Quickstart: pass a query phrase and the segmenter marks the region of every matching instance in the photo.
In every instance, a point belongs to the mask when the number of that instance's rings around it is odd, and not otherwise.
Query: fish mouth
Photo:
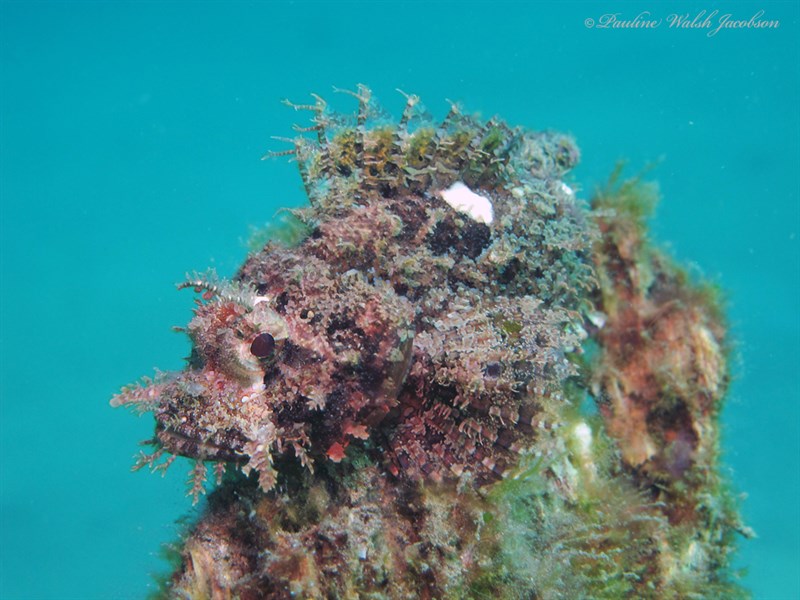
[[[175,426],[157,422],[155,436],[162,447],[167,451],[173,454],[195,459],[222,462],[234,462],[239,463],[246,462],[247,458],[242,451],[245,441],[241,435],[229,430],[224,430],[213,432],[199,429],[188,424],[182,424]]]

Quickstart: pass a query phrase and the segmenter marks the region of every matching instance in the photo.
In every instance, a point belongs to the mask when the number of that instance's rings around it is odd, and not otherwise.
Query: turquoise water
[[[188,344],[169,327],[187,322],[193,298],[173,288],[186,271],[211,266],[229,275],[244,258],[248,226],[266,223],[279,207],[303,202],[300,180],[291,163],[258,160],[264,150],[285,148],[270,135],[291,135],[291,124],[304,118],[278,103],[284,96],[303,102],[312,90],[330,98],[338,109],[351,110],[352,100],[329,90],[365,82],[395,115],[405,102],[395,88],[419,94],[435,117],[444,117],[447,97],[487,116],[498,113],[512,124],[569,131],[577,137],[584,157],[574,176],[586,192],[604,180],[618,158],[630,158],[633,170],[660,158],[654,173],[665,195],[653,224],[655,236],[730,292],[729,314],[738,344],[736,375],[724,417],[727,468],[737,488],[748,493],[743,515],[760,537],[743,544],[738,564],[750,568],[745,581],[758,599],[800,598],[799,430],[800,256],[800,42],[798,2],[723,3],[735,17],[747,19],[761,9],[781,25],[775,30],[725,30],[710,38],[704,30],[605,30],[585,27],[584,20],[615,11],[630,20],[644,9],[663,19],[672,12],[696,14],[723,4],[638,2],[458,3],[239,3],[3,2],[0,6],[2,121],[0,132],[0,205],[2,213],[0,480],[0,598],[142,598],[152,587],[148,574],[164,570],[158,546],[173,539],[191,503],[184,496],[185,469],[175,468],[164,478],[129,471],[137,441],[150,437],[153,421],[109,408],[108,399],[122,385],[158,368],[179,369]]]

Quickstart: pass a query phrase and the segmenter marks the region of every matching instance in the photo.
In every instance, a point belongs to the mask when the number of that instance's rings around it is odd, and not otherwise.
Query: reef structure
[[[163,470],[179,455],[195,460],[189,491],[198,499],[211,464],[220,484],[179,546],[179,564],[163,589],[170,598],[680,598],[744,596],[729,568],[736,532],[747,535],[719,470],[718,416],[728,380],[728,343],[719,302],[708,286],[694,282],[646,241],[645,218],[653,190],[638,180],[613,180],[587,207],[564,180],[580,156],[573,140],[563,134],[513,129],[496,118],[484,122],[463,114],[455,104],[440,125],[425,120],[417,96],[409,96],[399,124],[387,121],[362,85],[357,88],[358,113],[350,117],[331,112],[322,98],[293,108],[311,111],[312,121],[283,153],[295,159],[311,205],[292,212],[291,244],[270,241],[250,255],[232,280],[193,273],[182,285],[201,294],[187,329],[193,347],[186,369],[125,388],[111,402],[155,414],[154,452],[142,455],[137,465]]]

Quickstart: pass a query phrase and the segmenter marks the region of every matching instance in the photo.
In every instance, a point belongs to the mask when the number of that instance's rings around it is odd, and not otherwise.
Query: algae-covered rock
[[[399,124],[382,119],[366,88],[358,88],[358,113],[351,118],[329,112],[321,97],[308,107],[313,122],[285,153],[296,160],[311,205],[295,212],[288,243],[268,242],[251,254],[232,281],[194,274],[183,284],[201,295],[187,331],[194,347],[186,368],[123,390],[111,403],[153,412],[156,423],[152,452],[138,463],[164,469],[178,454],[195,460],[190,493],[202,495],[209,462],[222,482],[182,544],[181,563],[164,590],[169,596],[200,598],[683,598],[743,596],[728,568],[736,531],[746,533],[719,472],[718,416],[728,379],[726,330],[715,294],[689,278],[647,242],[644,220],[653,191],[637,180],[613,181],[586,206],[565,180],[579,153],[569,136],[513,129],[495,118],[484,122],[465,116],[454,105],[441,125],[422,120],[416,96],[410,96]]]

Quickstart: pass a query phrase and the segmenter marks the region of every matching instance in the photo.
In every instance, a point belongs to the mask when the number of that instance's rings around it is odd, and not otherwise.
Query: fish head
[[[277,312],[273,295],[260,296],[242,288],[235,292],[222,286],[190,282],[203,294],[185,331],[193,346],[184,371],[162,374],[140,385],[128,387],[110,401],[113,406],[129,405],[155,414],[156,426],[153,443],[161,452],[200,460],[242,464],[245,471],[257,469],[264,490],[275,484],[274,456],[290,450],[309,468],[314,456],[339,461],[352,439],[368,439],[371,429],[389,413],[408,370],[412,354],[413,309],[409,303],[359,280],[342,284],[324,297],[321,290],[308,289],[292,298],[292,310]]]

